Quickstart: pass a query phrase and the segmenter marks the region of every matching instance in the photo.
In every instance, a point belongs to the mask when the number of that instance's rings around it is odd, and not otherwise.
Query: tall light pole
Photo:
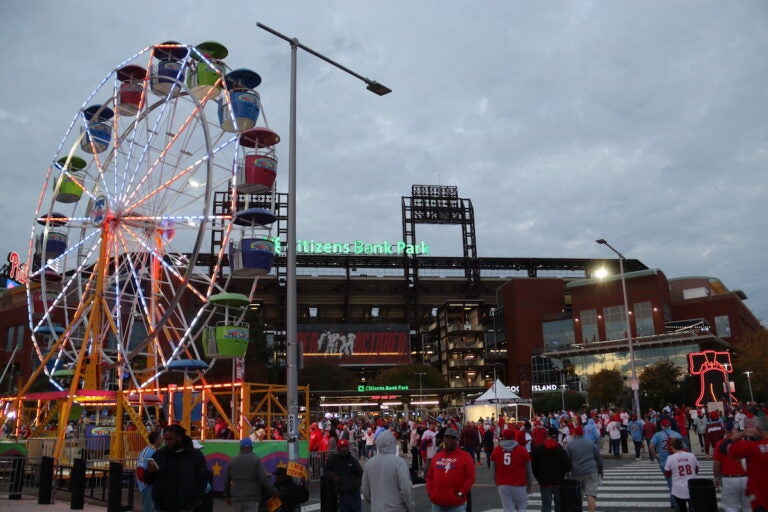
[[[297,49],[299,48],[329,63],[363,81],[367,84],[367,89],[380,96],[392,92],[389,88],[362,76],[309,48],[299,43],[298,39],[288,37],[265,25],[257,23],[258,27],[288,42],[291,47],[290,112],[289,143],[288,215],[286,261],[286,368],[288,419],[288,455],[290,461],[297,460],[298,454],[296,442],[298,438],[298,393],[297,306],[296,263],[296,146]]]
[[[419,377],[419,400],[421,408],[423,411],[424,401],[423,396],[422,377],[428,373],[426,372],[415,372]],[[421,413],[418,415],[423,416]]]
[[[631,325],[629,313],[629,305],[627,295],[626,282],[623,263],[625,258],[621,253],[614,248],[604,239],[597,239],[596,243],[607,246],[611,250],[619,256],[620,272],[625,313],[627,341],[629,353],[631,374],[631,386],[633,393],[633,407],[634,413],[638,419],[643,418],[640,411],[639,384],[637,378],[633,343],[631,331]]]
[[[561,373],[561,386],[560,384],[561,392],[561,399],[562,411],[564,412],[566,411],[564,397],[564,392],[567,387],[565,383],[565,371],[561,369],[560,375]]]
[[[753,391],[752,392],[751,379],[751,375],[754,371],[746,371],[742,372],[747,376],[748,381],[748,385],[750,396],[750,402],[754,402]]]

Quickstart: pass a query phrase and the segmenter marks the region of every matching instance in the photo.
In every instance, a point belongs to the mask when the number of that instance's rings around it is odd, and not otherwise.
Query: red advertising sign
[[[322,357],[335,360],[340,366],[386,366],[410,364],[409,326],[405,324],[360,324],[344,325],[336,324],[334,325],[298,325],[298,342],[302,344],[303,354],[306,359]]]

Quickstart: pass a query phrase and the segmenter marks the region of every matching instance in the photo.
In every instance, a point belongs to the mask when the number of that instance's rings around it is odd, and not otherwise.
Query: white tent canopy
[[[527,400],[523,400],[520,396],[509,390],[498,378],[493,385],[487,390],[473,401],[474,404],[501,403],[527,402]]]
[[[477,421],[481,418],[499,418],[500,412],[516,419],[521,417],[530,418],[532,414],[532,401],[528,399],[524,399],[508,389],[498,378],[491,387],[469,404],[465,405],[464,412],[465,421]]]

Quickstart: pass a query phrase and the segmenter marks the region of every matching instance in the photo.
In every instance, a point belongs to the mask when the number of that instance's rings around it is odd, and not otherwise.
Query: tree
[[[604,407],[616,404],[624,398],[626,393],[623,376],[618,370],[612,370],[604,369],[592,375],[589,382],[588,391],[590,406],[595,407]]]
[[[733,359],[734,369],[730,376],[736,383],[736,395],[743,401],[750,401],[749,389],[750,383],[755,401],[760,402],[768,400],[768,331],[761,329],[760,330],[743,336],[733,341],[734,349],[734,355]],[[746,371],[752,372],[749,381],[744,373]]]
[[[682,403],[677,401],[679,398],[680,378],[684,371],[678,366],[668,360],[661,360],[654,364],[647,366],[641,371],[639,376],[640,388],[642,394],[641,403],[643,409],[650,407],[657,408],[670,403]]]
[[[533,403],[534,410],[537,414],[553,412],[562,410],[564,401],[566,410],[573,410],[577,411],[585,407],[585,402],[586,398],[584,393],[571,390],[566,390],[562,395],[561,392],[554,392],[538,393],[534,394]]]
[[[304,367],[299,373],[298,380],[300,385],[309,385],[311,391],[332,390],[352,390],[356,389],[357,383],[355,376],[345,369],[341,367],[334,361],[320,358],[305,361]]]

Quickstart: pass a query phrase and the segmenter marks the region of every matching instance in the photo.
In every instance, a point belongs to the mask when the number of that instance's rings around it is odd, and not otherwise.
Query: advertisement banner
[[[336,325],[298,325],[298,342],[302,345],[305,362],[317,358],[326,358],[334,360],[341,366],[386,366],[410,364],[409,326],[405,324],[338,324]]]

